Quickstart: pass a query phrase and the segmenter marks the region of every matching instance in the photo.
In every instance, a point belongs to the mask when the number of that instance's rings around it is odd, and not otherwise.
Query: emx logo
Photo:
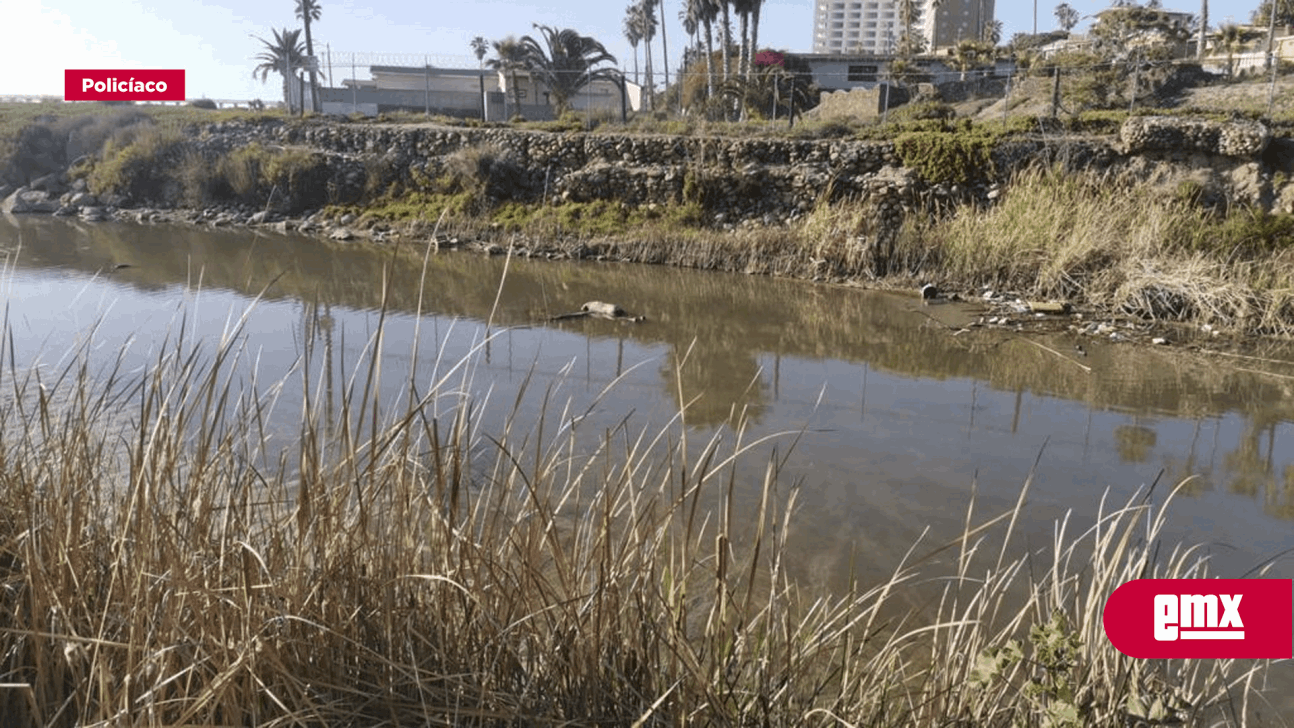
[[[1294,656],[1294,579],[1140,579],[1121,585],[1110,596],[1103,613],[1103,623],[1107,636],[1115,647],[1128,656],[1147,659],[1188,658],[1288,659]]]

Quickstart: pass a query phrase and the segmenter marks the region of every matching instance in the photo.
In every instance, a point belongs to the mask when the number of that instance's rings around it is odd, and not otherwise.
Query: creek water
[[[792,551],[800,578],[835,590],[856,576],[888,574],[926,528],[931,546],[959,536],[973,488],[978,518],[1011,508],[1032,468],[1035,472],[1020,531],[1022,548],[1049,545],[1054,520],[1072,509],[1070,533],[1090,527],[1104,492],[1117,505],[1157,480],[1156,501],[1185,478],[1193,478],[1171,509],[1167,539],[1203,544],[1215,575],[1237,577],[1294,545],[1294,365],[1193,353],[1178,347],[1142,347],[1082,339],[1086,355],[1076,353],[1077,335],[1035,337],[978,331],[955,334],[947,327],[973,314],[954,306],[926,306],[915,297],[765,278],[610,263],[529,261],[456,252],[432,253],[423,279],[424,249],[331,244],[312,239],[250,231],[104,224],[26,217],[0,219],[0,251],[9,265],[2,289],[18,364],[55,364],[75,345],[92,337],[94,351],[128,350],[125,367],[144,368],[182,321],[190,339],[212,343],[251,305],[242,335],[266,382],[298,362],[307,341],[325,334],[347,367],[359,362],[386,304],[383,366],[393,391],[401,389],[416,348],[421,367],[454,361],[478,346],[479,365],[469,386],[491,393],[483,413],[488,427],[516,405],[520,421],[537,416],[549,382],[580,411],[595,400],[598,427],[626,420],[649,430],[665,425],[689,399],[684,425],[699,441],[717,434],[732,440],[733,413],[744,413],[748,439],[775,432],[799,432],[782,479],[801,483]],[[647,321],[547,320],[591,300],[613,301]],[[751,454],[748,500],[753,501],[772,445],[785,455],[793,437],[784,436]],[[288,386],[275,409],[289,419],[300,412],[300,392]],[[1294,562],[1283,558],[1267,575],[1294,578]],[[1264,358],[1294,360],[1294,353],[1272,349]],[[523,381],[529,392],[515,405]]]

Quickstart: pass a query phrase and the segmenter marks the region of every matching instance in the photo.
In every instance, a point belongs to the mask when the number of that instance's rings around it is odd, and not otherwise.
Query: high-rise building
[[[815,0],[813,52],[839,54],[889,54],[895,51],[903,31],[900,21],[899,0]],[[918,30],[924,36],[926,48],[930,50],[952,46],[962,39],[978,39],[986,21],[993,19],[994,0],[945,0],[935,3],[930,0],[917,0],[920,10]]]

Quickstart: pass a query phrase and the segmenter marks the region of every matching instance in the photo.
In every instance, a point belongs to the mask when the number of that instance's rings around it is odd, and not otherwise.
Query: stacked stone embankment
[[[873,204],[881,229],[899,225],[904,214],[921,205],[992,204],[1013,174],[1032,165],[1061,165],[1069,170],[1090,169],[1129,183],[1157,185],[1170,194],[1185,180],[1203,192],[1199,198],[1211,204],[1248,205],[1294,210],[1294,185],[1273,189],[1273,180],[1294,178],[1294,155],[1264,154],[1269,147],[1284,148],[1261,123],[1243,120],[1223,123],[1179,117],[1134,117],[1124,124],[1117,140],[1067,137],[1052,133],[1006,139],[995,147],[989,163],[973,179],[954,184],[922,179],[913,167],[905,167],[892,142],[842,139],[807,140],[600,133],[559,133],[501,128],[476,128],[311,121],[218,122],[189,128],[195,149],[212,160],[252,143],[314,150],[325,158],[319,197],[297,206],[298,210],[316,209],[327,202],[364,205],[367,195],[398,181],[407,189],[425,188],[443,175],[453,155],[470,149],[492,149],[508,158],[518,182],[498,194],[547,204],[608,200],[630,205],[699,204],[708,225],[786,224],[825,202],[845,199]],[[33,185],[5,190],[17,210],[45,211],[73,204],[59,196],[82,191],[63,179],[48,183],[44,195]],[[105,207],[182,206],[179,200],[132,200],[104,194]],[[267,210],[264,199],[252,205]]]
[[[1120,137],[1125,153],[1134,154],[1153,152],[1197,152],[1232,157],[1249,158],[1261,155],[1271,140],[1270,130],[1260,122],[1249,120],[1237,120],[1222,122],[1203,119],[1162,116],[1131,117],[1121,126]]]

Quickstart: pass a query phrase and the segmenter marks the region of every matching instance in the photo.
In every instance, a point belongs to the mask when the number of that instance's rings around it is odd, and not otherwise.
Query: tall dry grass
[[[260,383],[236,324],[218,343],[196,341],[183,319],[144,373],[125,372],[119,356],[100,364],[88,342],[56,367],[26,368],[17,363],[6,317],[0,425],[0,723],[7,725],[882,725],[1113,725],[1134,718],[1239,721],[1264,666],[1224,661],[1153,663],[1126,658],[1101,634],[1101,607],[1115,585],[1140,576],[1202,576],[1206,564],[1189,548],[1158,560],[1165,510],[1142,498],[1102,509],[1093,524],[1058,523],[1051,548],[1023,554],[1014,537],[1029,485],[1012,511],[987,517],[968,509],[964,536],[947,545],[917,544],[884,584],[861,584],[844,594],[815,593],[797,585],[787,550],[795,534],[795,490],[778,479],[784,456],[741,424],[705,443],[689,441],[685,412],[657,431],[582,426],[587,409],[562,405],[560,387],[537,382],[548,408],[531,423],[513,411],[495,431],[484,431],[473,355],[457,362],[437,361],[430,381],[410,376],[399,402],[379,402],[385,334],[379,324],[361,360],[339,370],[332,352],[308,345],[288,378]],[[304,395],[292,443],[280,447],[270,426],[277,395],[292,385]],[[741,482],[737,461],[767,456],[762,482]],[[750,515],[739,504],[743,492],[758,494]],[[913,612],[903,605],[927,597],[930,608]]]
[[[1066,174],[1051,170],[1034,170],[1020,175],[1006,188],[1004,198],[988,209],[961,208],[955,215],[936,218],[911,216],[898,254],[911,269],[919,263],[939,278],[969,287],[983,286],[1093,303],[1159,319],[1192,320],[1247,333],[1290,336],[1294,331],[1294,227],[1287,216],[1238,210],[1214,210],[1195,204],[1197,188],[1185,182],[1172,191],[1090,172]]]

